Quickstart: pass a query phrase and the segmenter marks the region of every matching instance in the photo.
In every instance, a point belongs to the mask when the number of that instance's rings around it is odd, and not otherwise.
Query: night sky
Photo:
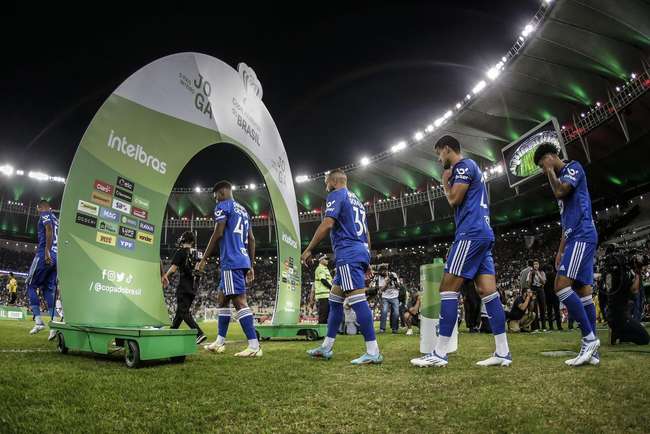
[[[294,175],[322,171],[386,149],[399,140],[408,137],[464,95],[508,49],[539,6],[539,0],[480,1],[375,3],[333,10],[312,6],[297,19],[295,10],[248,8],[216,16],[126,17],[124,13],[100,14],[86,20],[35,18],[28,14],[2,18],[0,30],[4,66],[0,71],[0,164],[9,163],[26,170],[42,170],[54,176],[65,176],[81,136],[99,106],[117,86],[140,67],[160,57],[177,52],[194,51],[210,54],[234,66],[242,60],[254,68],[264,88],[264,101],[275,120],[285,144]],[[261,179],[240,152],[228,146],[213,147],[196,156],[180,177],[177,185],[206,185],[219,178],[229,178],[237,184]]]

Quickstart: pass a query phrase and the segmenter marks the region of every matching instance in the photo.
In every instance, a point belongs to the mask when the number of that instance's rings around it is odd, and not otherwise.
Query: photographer
[[[195,238],[192,232],[186,231],[181,236],[178,242],[179,246],[175,252],[172,260],[172,264],[166,273],[162,277],[162,282],[165,289],[169,284],[169,276],[179,271],[180,277],[176,290],[177,303],[177,307],[171,328],[176,330],[183,321],[192,329],[197,330],[197,337],[196,341],[197,345],[207,339],[207,337],[195,321],[190,311],[192,303],[196,294],[194,270],[196,264],[200,258],[198,253],[194,248]]]
[[[610,329],[610,341],[612,345],[624,342],[632,342],[638,345],[649,345],[650,337],[647,331],[632,315],[633,301],[639,294],[642,269],[648,261],[647,257],[635,251],[626,251],[613,245],[608,247],[603,261],[604,281],[604,288],[607,292],[607,318]]]
[[[398,332],[399,322],[399,301],[398,303],[399,291],[398,287],[399,283],[397,274],[393,272],[389,272],[388,268],[384,267],[380,271],[378,278],[378,285],[382,303],[381,307],[380,326],[380,333],[384,333],[386,328],[386,323],[389,307],[391,310],[391,314],[390,323],[393,335]]]
[[[534,292],[536,300],[535,306],[536,320],[534,326],[535,329],[540,329],[545,332],[546,328],[546,304],[544,286],[547,281],[545,272],[540,269],[540,264],[538,260],[534,260],[527,278],[528,284],[527,288],[529,288]]]
[[[525,291],[525,295],[520,295],[515,298],[511,309],[506,316],[508,323],[508,327],[511,332],[529,331],[529,327],[536,317],[532,304],[534,298],[534,294],[532,290],[529,289]]]

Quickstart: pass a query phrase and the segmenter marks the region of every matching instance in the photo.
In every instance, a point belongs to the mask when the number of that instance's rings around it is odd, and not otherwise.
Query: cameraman
[[[526,290],[524,295],[517,296],[514,301],[511,309],[506,315],[509,330],[513,332],[528,331],[528,328],[535,319],[536,315],[531,305],[535,296],[531,289]]]
[[[169,284],[169,276],[179,271],[180,277],[176,290],[177,304],[176,312],[170,328],[177,329],[183,321],[192,329],[197,330],[196,344],[199,344],[207,339],[207,337],[195,321],[190,311],[192,303],[196,295],[195,280],[193,273],[195,266],[199,259],[198,253],[194,248],[195,239],[194,234],[190,231],[186,231],[181,236],[178,242],[179,246],[172,259],[172,264],[166,273],[162,277],[162,282],[165,289]]]
[[[398,282],[398,277],[396,273],[390,272],[387,267],[381,269],[378,279],[378,285],[382,303],[381,307],[380,326],[379,333],[384,333],[386,328],[386,323],[389,307],[391,310],[390,323],[393,335],[394,334],[398,333],[399,323],[399,303],[398,299],[399,295]]]

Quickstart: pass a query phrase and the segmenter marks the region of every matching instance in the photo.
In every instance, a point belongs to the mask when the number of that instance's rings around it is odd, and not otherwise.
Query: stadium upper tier
[[[542,2],[539,10],[503,57],[485,66],[486,77],[454,101],[449,101],[449,111],[432,115],[430,125],[413,125],[413,131],[403,131],[404,140],[387,146],[385,152],[346,165],[350,188],[367,204],[372,230],[428,225],[424,230],[432,234],[447,232],[451,212],[438,187],[441,171],[431,146],[443,134],[453,134],[459,138],[466,154],[485,168],[489,184],[492,219],[495,224],[502,224],[558,212],[550,200],[538,200],[543,178],[524,184],[518,192],[509,188],[501,164],[501,149],[546,119],[556,117],[560,123],[569,158],[579,160],[586,165],[593,198],[604,203],[621,197],[633,190],[643,190],[650,179],[647,169],[650,108],[648,63],[650,53],[650,3],[636,0],[613,1],[605,0],[580,1],[558,0]],[[24,176],[14,176],[0,187],[0,212],[26,214],[38,197],[52,198],[56,204],[62,194],[62,184],[29,178],[26,167]],[[183,218],[197,222],[210,217],[214,206],[209,190],[179,187],[174,190],[169,200],[167,218],[169,222]],[[319,221],[326,194],[322,182],[323,172],[309,175],[296,174],[296,195],[303,224]],[[256,216],[255,225],[268,225],[270,214],[268,195],[263,185],[239,185],[234,195]]]

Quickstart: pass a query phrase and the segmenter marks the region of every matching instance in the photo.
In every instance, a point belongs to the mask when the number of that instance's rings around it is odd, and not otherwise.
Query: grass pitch
[[[232,324],[226,355],[213,355],[201,350],[181,365],[151,363],[138,370],[126,369],[121,353],[106,357],[78,353],[58,354],[54,343],[46,342],[47,332],[28,337],[32,322],[0,321],[0,432],[185,432],[375,432],[481,432],[530,432],[641,433],[650,430],[650,347],[603,345],[600,367],[569,368],[562,363],[566,357],[542,357],[541,351],[577,350],[578,332],[509,335],[514,361],[512,368],[480,368],[473,365],[494,350],[492,336],[461,333],[458,353],[450,356],[450,365],[443,369],[411,368],[409,359],[418,355],[418,336],[380,335],[378,340],[386,361],[381,366],[351,366],[348,362],[364,351],[362,336],[342,336],[337,339],[334,360],[310,360],[304,352],[315,344],[301,340],[263,342],[263,358],[242,360],[232,356],[246,345],[239,326]],[[216,322],[205,325],[211,339],[216,336]],[[607,331],[600,331],[603,342],[607,340]]]

